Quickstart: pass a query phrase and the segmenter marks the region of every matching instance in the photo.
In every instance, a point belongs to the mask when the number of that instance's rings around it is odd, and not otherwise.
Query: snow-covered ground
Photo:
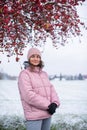
[[[77,129],[79,130],[84,126],[84,130],[87,130],[87,96],[87,80],[79,81],[58,81],[58,79],[51,81],[55,88],[60,98],[61,105],[60,106],[57,110],[55,114],[53,116],[52,121],[53,123],[58,122],[60,124],[64,125],[64,123],[66,124],[73,125],[78,124],[75,127],[79,127],[77,126],[81,125],[80,128]],[[20,97],[17,85],[17,81],[7,80],[0,80],[0,118],[4,116],[4,115],[9,117],[10,116],[16,116],[24,118],[23,111],[20,99]],[[9,121],[7,122],[10,122],[11,118],[8,118]]]

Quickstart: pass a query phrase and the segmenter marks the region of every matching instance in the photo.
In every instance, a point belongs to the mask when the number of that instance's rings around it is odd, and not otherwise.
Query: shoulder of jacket
[[[25,69],[21,71],[19,75],[20,78],[21,75],[28,74],[29,74],[29,70],[27,69]]]
[[[48,76],[47,72],[42,70],[41,73],[42,73],[48,77]]]

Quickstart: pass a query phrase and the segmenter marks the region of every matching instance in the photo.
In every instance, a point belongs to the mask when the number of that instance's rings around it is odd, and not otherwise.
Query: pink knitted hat
[[[32,55],[36,54],[40,56],[41,58],[41,52],[36,48],[30,48],[27,55],[27,59],[29,60]]]

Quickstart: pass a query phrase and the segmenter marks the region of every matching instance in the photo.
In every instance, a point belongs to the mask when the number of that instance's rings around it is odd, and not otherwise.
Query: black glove
[[[49,114],[53,115],[51,114],[55,113],[56,107],[57,109],[57,104],[55,103],[51,103],[48,107],[47,112],[48,110]]]

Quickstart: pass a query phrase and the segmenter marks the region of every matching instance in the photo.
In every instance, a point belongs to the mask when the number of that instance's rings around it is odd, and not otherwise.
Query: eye
[[[37,58],[41,58],[38,54],[37,57]]]
[[[32,55],[31,58],[34,58],[35,56],[36,55]]]
[[[41,59],[41,57],[39,55],[35,54],[34,54],[30,57],[33,58],[37,58]]]

